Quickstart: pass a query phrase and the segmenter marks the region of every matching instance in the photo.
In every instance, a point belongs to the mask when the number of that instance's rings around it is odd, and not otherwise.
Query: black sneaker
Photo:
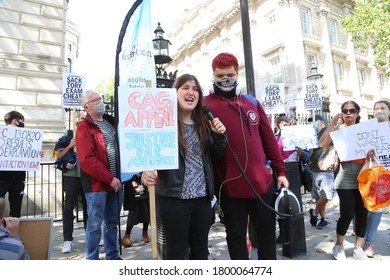
[[[317,224],[318,218],[318,215],[315,214],[314,209],[310,209],[309,211],[310,217],[310,223],[314,228]]]
[[[317,229],[322,229],[328,226],[330,224],[323,218],[321,218],[321,219],[317,226]]]

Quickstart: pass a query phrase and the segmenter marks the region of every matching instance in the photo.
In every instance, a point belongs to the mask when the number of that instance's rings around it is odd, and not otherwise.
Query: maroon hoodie
[[[270,123],[260,102],[254,103],[244,94],[240,94],[233,98],[229,99],[210,93],[210,95],[204,97],[204,105],[208,106],[213,115],[219,118],[226,128],[226,132],[229,143],[233,151],[237,156],[246,175],[259,195],[264,195],[267,191],[272,181],[272,176],[266,165],[266,161],[270,159],[272,170],[279,176],[285,176],[286,169],[275,138]],[[247,198],[254,199],[255,197],[242,175],[237,165],[231,150],[227,147],[224,159],[214,167],[216,182],[216,188],[221,187],[223,192],[229,197],[234,198]]]

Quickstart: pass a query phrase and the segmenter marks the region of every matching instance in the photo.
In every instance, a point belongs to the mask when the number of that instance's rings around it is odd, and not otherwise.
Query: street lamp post
[[[161,26],[159,22],[158,25],[154,32],[155,34],[155,39],[153,39],[154,56],[155,60],[156,69],[157,87],[160,88],[172,88],[173,83],[176,78],[177,71],[168,73],[166,70],[167,65],[173,60],[169,55],[169,45],[171,45],[171,42],[163,37],[164,31]]]

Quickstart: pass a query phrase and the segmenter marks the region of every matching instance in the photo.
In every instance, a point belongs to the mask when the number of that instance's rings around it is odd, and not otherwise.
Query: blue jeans
[[[86,260],[99,260],[99,243],[101,239],[101,226],[104,220],[104,229],[103,233],[104,237],[104,249],[107,260],[111,260],[120,259],[117,246],[118,220],[119,211],[122,206],[123,198],[123,187],[117,192],[112,191],[90,192],[85,192],[87,202],[88,218],[86,230]]]
[[[378,212],[368,211],[367,220],[367,227],[366,231],[365,242],[372,243],[374,242],[376,233],[381,220],[382,214],[382,212]]]

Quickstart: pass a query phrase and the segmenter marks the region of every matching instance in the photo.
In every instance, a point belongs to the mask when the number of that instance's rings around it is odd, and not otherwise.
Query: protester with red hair
[[[228,249],[231,259],[242,260],[248,259],[248,254],[246,244],[247,228],[249,215],[255,227],[258,242],[258,259],[276,259],[275,213],[258,201],[245,180],[235,159],[236,156],[246,175],[256,191],[267,204],[273,208],[275,190],[283,185],[288,187],[288,181],[285,176],[285,166],[282,158],[272,129],[264,110],[260,103],[253,97],[242,93],[237,83],[239,66],[237,58],[229,53],[219,53],[212,62],[213,76],[214,82],[208,96],[204,97],[204,102],[210,109],[213,115],[219,118],[226,127],[226,133],[231,149],[226,149],[225,156],[223,160],[214,166],[215,176],[215,186],[219,191],[218,196],[221,212],[226,229]],[[277,178],[276,186],[271,173],[266,164],[267,160],[271,161],[271,167]]]

